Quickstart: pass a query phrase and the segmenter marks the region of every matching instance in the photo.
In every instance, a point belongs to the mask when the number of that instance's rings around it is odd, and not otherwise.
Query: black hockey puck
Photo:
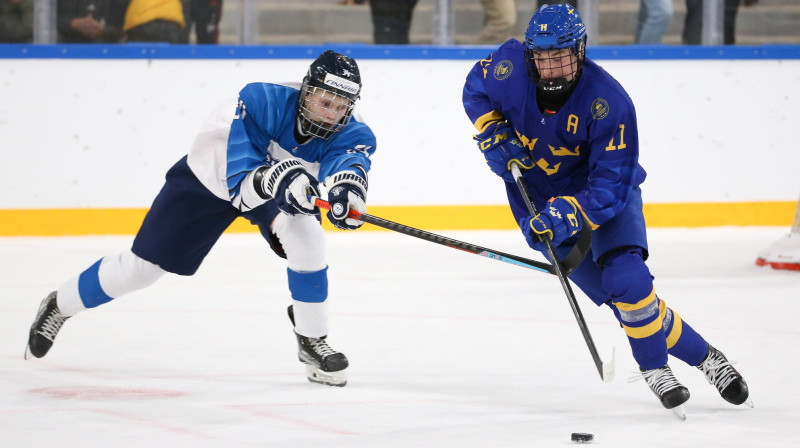
[[[577,443],[590,443],[592,442],[594,437],[593,434],[587,433],[572,433],[571,436],[571,441]]]

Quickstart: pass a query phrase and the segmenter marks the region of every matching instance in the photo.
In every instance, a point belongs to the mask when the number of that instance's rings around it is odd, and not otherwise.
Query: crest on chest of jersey
[[[494,78],[500,81],[507,79],[511,74],[513,70],[513,63],[509,60],[504,60],[497,63],[494,68],[493,72]]]
[[[302,84],[298,101],[298,116],[299,130],[304,134],[327,139],[340,130],[349,123],[356,100],[360,97],[361,87],[360,71],[354,59],[329,50],[323,53],[311,64]]]
[[[586,28],[577,9],[569,4],[559,4],[555,5],[544,5],[538,9],[531,19],[525,35],[525,58],[529,75],[534,81],[539,89],[547,93],[557,94],[568,91],[577,82],[580,77],[585,56]]]

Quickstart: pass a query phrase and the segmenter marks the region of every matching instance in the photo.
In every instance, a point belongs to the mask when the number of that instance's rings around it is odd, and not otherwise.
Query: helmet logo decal
[[[594,119],[599,120],[607,117],[610,111],[610,107],[607,101],[601,98],[596,98],[591,106],[591,114]]]
[[[509,77],[513,70],[513,64],[508,60],[503,60],[498,63],[494,68],[493,72],[495,79],[499,80],[503,80]]]
[[[358,94],[359,90],[359,85],[356,83],[347,79],[340,77],[330,73],[327,73],[323,82],[326,85],[353,95]]]

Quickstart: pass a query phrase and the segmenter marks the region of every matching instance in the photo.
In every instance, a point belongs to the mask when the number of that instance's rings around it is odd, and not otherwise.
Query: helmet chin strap
[[[303,122],[298,114],[296,121],[295,132],[295,139],[298,143],[303,144],[311,140],[314,136],[308,133],[303,127]]]
[[[546,80],[539,77],[536,83],[538,88],[543,92],[547,94],[556,94],[567,91],[571,86],[572,83],[567,80],[566,78],[562,77],[551,79]]]

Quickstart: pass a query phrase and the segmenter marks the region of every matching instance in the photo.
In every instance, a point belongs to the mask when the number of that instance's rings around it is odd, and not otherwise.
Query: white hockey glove
[[[338,228],[346,230],[353,230],[359,228],[364,222],[347,217],[350,208],[360,213],[366,213],[366,204],[367,182],[364,178],[352,171],[341,171],[328,177],[325,182],[325,185],[328,190],[328,200],[330,207],[327,216],[331,223]]]
[[[318,181],[308,173],[298,159],[290,158],[279,162],[265,170],[259,170],[255,177],[255,186],[261,185],[261,191],[257,191],[260,196],[274,200],[275,204],[282,212],[292,215],[300,213],[308,215],[318,214],[319,210],[308,199],[308,195],[319,196]]]

